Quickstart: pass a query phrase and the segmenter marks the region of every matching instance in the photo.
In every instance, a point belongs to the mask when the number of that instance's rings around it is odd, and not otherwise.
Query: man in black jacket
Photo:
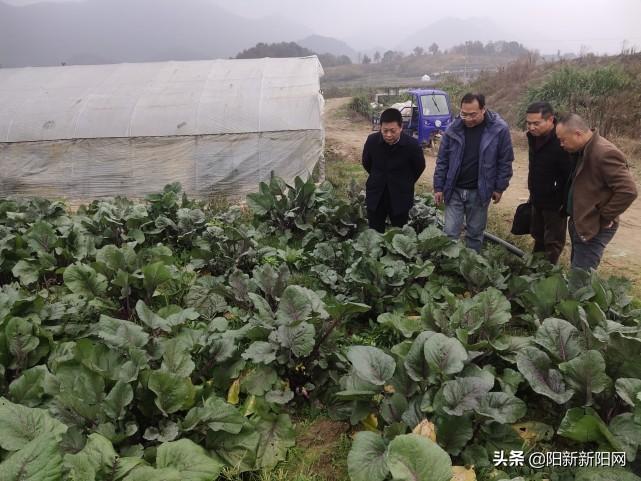
[[[527,108],[526,115],[527,135],[529,147],[529,166],[528,185],[532,207],[532,218],[530,232],[535,241],[533,252],[544,252],[546,257],[551,263],[556,264],[565,245],[567,226],[567,216],[563,207],[564,203],[564,191],[572,171],[572,163],[570,155],[562,149],[555,132],[556,121],[553,110],[550,104],[546,102],[534,102]]]
[[[423,151],[416,139],[407,135],[402,132],[402,116],[399,110],[391,108],[383,112],[380,119],[380,131],[369,135],[364,146],[362,158],[362,165],[369,174],[366,184],[366,198],[369,226],[379,232],[384,232],[386,219],[389,215],[392,226],[401,227],[407,223],[414,196],[414,185],[421,175],[425,168],[425,160]]]

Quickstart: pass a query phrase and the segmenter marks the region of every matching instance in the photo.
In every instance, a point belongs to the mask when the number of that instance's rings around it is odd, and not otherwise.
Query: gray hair
[[[558,124],[563,124],[569,129],[585,133],[591,130],[587,122],[579,115],[575,113],[568,113],[561,116],[558,120]]]

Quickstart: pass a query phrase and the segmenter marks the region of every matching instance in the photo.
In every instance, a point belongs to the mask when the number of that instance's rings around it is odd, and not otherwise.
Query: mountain
[[[513,40],[517,36],[507,31],[488,18],[472,18],[464,19],[448,17],[435,22],[426,27],[422,28],[406,37],[403,41],[396,45],[395,49],[406,52],[410,52],[418,45],[426,50],[432,43],[436,43],[441,50],[470,41],[478,41],[485,42],[503,40]]]
[[[312,35],[296,42],[299,45],[319,54],[323,54],[328,53],[336,56],[340,56],[344,55],[348,57],[353,61],[356,61],[358,57],[358,53],[345,42],[334,38],[317,35]]]
[[[57,65],[63,62],[68,63],[140,62],[172,60],[192,60],[230,57],[260,42],[290,41],[308,36],[312,33],[309,29],[287,20],[274,16],[257,19],[247,19],[231,13],[207,0],[183,0],[179,3],[174,0],[89,0],[85,2],[53,3],[40,3],[17,7],[0,2],[0,66],[11,67]]]

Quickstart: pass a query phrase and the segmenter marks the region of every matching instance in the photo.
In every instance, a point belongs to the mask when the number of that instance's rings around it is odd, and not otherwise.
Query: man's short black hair
[[[380,119],[380,124],[384,123],[388,123],[395,122],[401,127],[403,122],[402,115],[400,111],[394,108],[389,108],[382,112]]]
[[[554,110],[551,105],[551,104],[547,102],[540,101],[536,102],[530,104],[526,110],[526,114],[540,114],[544,119],[548,119],[550,116],[554,115]]]
[[[467,104],[472,103],[475,101],[477,101],[479,105],[479,108],[482,109],[485,107],[485,97],[483,94],[477,93],[466,93],[461,100],[461,105],[465,103]]]

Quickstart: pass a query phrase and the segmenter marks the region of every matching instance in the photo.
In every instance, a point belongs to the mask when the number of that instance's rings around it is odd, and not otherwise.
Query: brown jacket
[[[637,188],[623,153],[612,143],[595,133],[584,148],[582,161],[578,166],[574,176],[574,187],[572,201],[572,217],[577,233],[583,241],[587,241],[597,235],[601,228],[607,225],[612,221],[618,222],[618,217],[630,206],[637,196]]]

